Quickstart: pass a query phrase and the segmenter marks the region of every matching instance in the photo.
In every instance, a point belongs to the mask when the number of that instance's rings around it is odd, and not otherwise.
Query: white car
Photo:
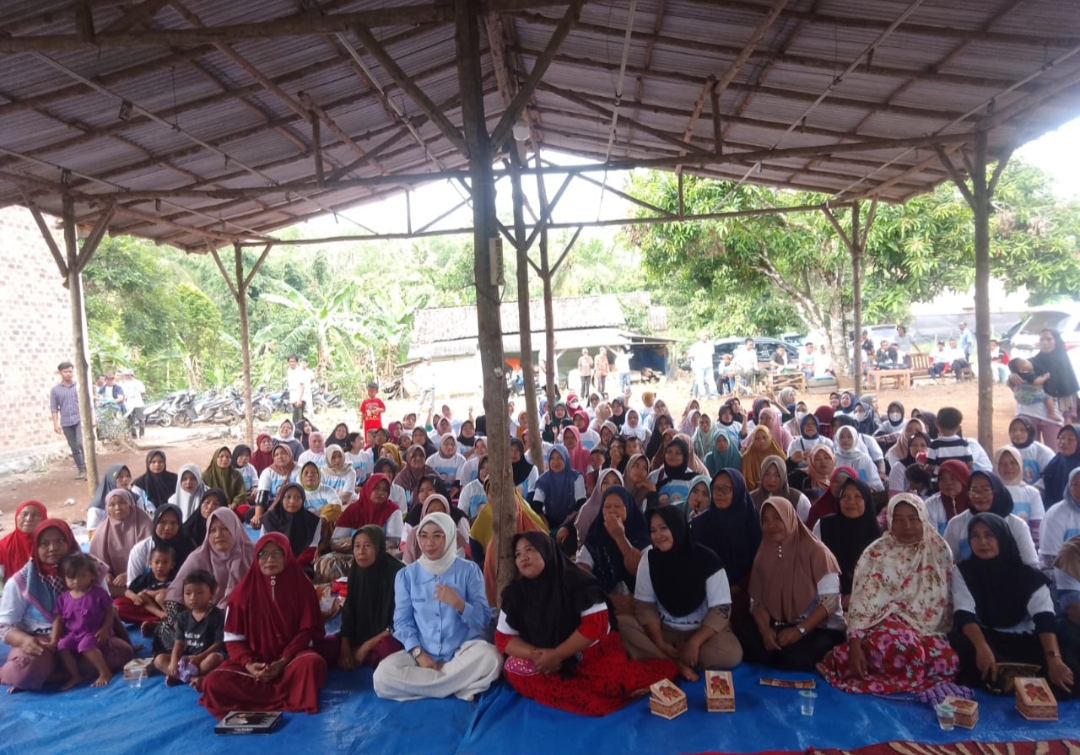
[[[1038,342],[1041,330],[1052,328],[1060,332],[1075,373],[1080,377],[1080,302],[1065,302],[1057,304],[1042,306],[1031,309],[1021,326],[1011,338],[1010,358],[1020,357],[1029,359],[1039,352]]]

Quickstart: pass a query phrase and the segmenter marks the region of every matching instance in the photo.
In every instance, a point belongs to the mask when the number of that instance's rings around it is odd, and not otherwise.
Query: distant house
[[[633,369],[647,367],[666,374],[668,340],[627,332],[625,317],[617,296],[609,294],[580,297],[554,298],[552,304],[556,346],[557,364],[561,382],[565,381],[569,370],[575,369],[582,348],[587,348],[594,358],[600,346],[612,348],[629,347],[634,351]],[[432,358],[438,392],[442,395],[476,393],[482,377],[477,350],[478,327],[476,307],[428,308],[415,314],[406,368],[416,365],[425,355]],[[517,302],[504,302],[500,308],[504,353],[507,362],[516,369],[520,363],[520,328]],[[534,300],[529,302],[534,364],[545,345],[545,322],[543,300]],[[414,392],[409,373],[407,368],[405,385]]]

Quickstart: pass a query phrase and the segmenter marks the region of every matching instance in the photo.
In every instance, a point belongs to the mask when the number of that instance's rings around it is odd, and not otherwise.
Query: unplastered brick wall
[[[69,295],[53,258],[30,212],[23,207],[0,208],[0,352],[3,356],[0,366],[0,459],[24,453],[28,457],[56,447],[64,438],[54,434],[48,399],[51,387],[60,380],[55,367],[63,360],[72,360],[72,337]],[[63,241],[58,222],[46,215],[46,219],[54,228],[54,237],[63,249]]]

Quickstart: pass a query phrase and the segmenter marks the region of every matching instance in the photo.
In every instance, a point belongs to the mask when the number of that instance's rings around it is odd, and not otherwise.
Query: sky
[[[1016,155],[1050,174],[1055,182],[1055,189],[1062,199],[1080,199],[1080,117],[1018,149]],[[382,233],[406,231],[406,198],[402,195],[348,211],[338,218],[328,217],[315,219],[299,226],[300,235],[309,238],[363,233],[365,228]],[[630,217],[633,213],[633,205],[601,188],[575,177],[552,215],[556,223]],[[464,190],[455,183],[448,181],[422,187],[411,193],[413,229],[421,227],[462,200]],[[471,211],[466,205],[438,223],[432,229],[448,229],[471,226]],[[511,203],[509,179],[504,179],[497,184],[497,206],[501,217],[509,220]],[[589,173],[590,177],[621,190],[630,173]],[[618,227],[586,228],[581,239],[598,237],[609,241],[619,231]],[[535,177],[528,176],[523,183],[528,202],[534,212],[539,213]],[[563,155],[545,153],[544,158],[561,165],[579,164],[587,161]],[[550,175],[545,177],[548,196],[554,197],[564,176]],[[527,214],[526,223],[533,221]]]

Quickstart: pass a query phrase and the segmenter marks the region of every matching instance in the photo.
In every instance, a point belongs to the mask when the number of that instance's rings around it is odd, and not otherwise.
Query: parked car
[[[1038,343],[1040,333],[1043,329],[1052,328],[1060,332],[1075,373],[1080,376],[1080,302],[1067,302],[1058,304],[1042,306],[1031,309],[1018,330],[1012,334],[1009,353],[1010,358],[1018,357],[1029,358],[1039,352]]]

